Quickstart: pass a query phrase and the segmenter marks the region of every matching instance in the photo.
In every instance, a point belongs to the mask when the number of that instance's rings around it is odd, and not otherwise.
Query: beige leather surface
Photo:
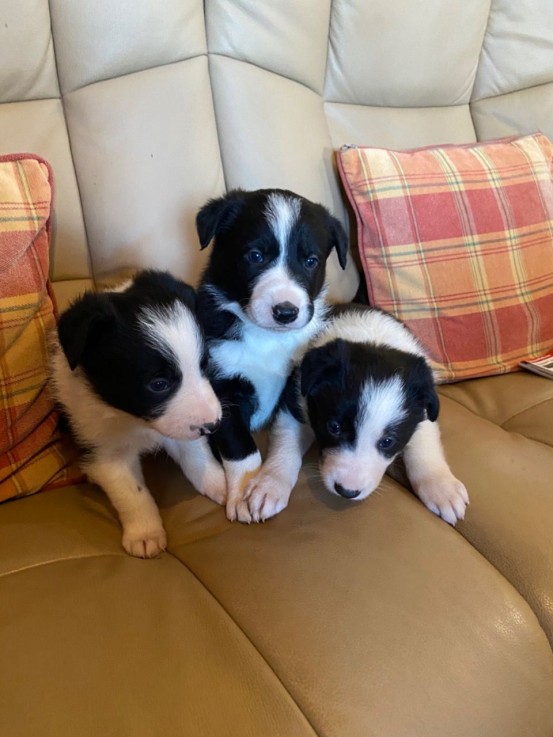
[[[205,54],[207,50],[202,0],[165,0],[162,4],[148,0],[133,0],[130,4],[120,3],[115,5],[109,0],[97,0],[93,3],[69,2],[65,0],[50,0],[52,23],[61,88],[65,93],[98,81],[126,75]]]
[[[429,513],[413,496],[387,479],[378,495],[358,505],[330,497],[310,473],[301,477],[290,507],[274,520],[262,525],[220,527],[222,514],[212,513],[210,528],[215,534],[205,534],[207,518],[199,517],[194,504],[174,504],[178,488],[167,470],[160,478],[162,512],[167,526],[171,552],[183,560],[231,615],[279,676],[318,734],[354,737],[410,735],[461,737],[518,737],[522,734],[550,734],[553,696],[549,682],[553,660],[543,649],[545,639],[533,616],[510,586],[455,531]]]
[[[78,177],[95,275],[100,278],[110,270],[134,267],[155,267],[169,269],[184,278],[197,277],[207,255],[200,253],[194,222],[197,210],[210,197],[222,190],[223,183],[211,97],[208,84],[207,60],[204,56],[93,84],[68,94],[64,100]],[[185,134],[191,129],[197,132],[196,138]]]
[[[476,99],[491,97],[525,88],[535,87],[553,81],[553,7],[550,0],[518,0],[514,3],[510,0],[493,0],[490,7],[486,33],[478,66],[472,98]]]
[[[479,139],[494,139],[542,130],[551,140],[553,136],[553,83],[548,83],[535,88],[530,88],[492,98],[475,101],[472,105],[472,110],[475,128]]]
[[[291,735],[310,737],[314,732],[268,664],[195,575],[170,554],[149,562],[130,558],[120,549],[118,525],[97,494],[65,489],[32,500],[30,505],[13,504],[2,508],[1,564],[0,659],[3,664],[0,693],[1,733],[7,737],[28,737],[45,734],[66,737],[185,735],[205,737],[220,735],[274,736]]]
[[[44,99],[0,105],[0,154],[18,152],[38,153],[51,163],[54,174],[54,216],[50,271],[53,279],[85,278],[91,274],[88,248],[76,176],[73,166],[69,139],[65,125],[63,105],[59,99]]]
[[[333,144],[337,149],[345,143],[366,145],[369,140],[372,145],[390,148],[396,148],[400,140],[402,147],[409,148],[436,144],[441,142],[462,143],[476,140],[473,123],[468,105],[448,106],[441,107],[399,108],[379,107],[327,102],[325,108]]]
[[[104,496],[92,487],[54,491],[3,506],[0,542],[0,590],[9,607],[0,607],[0,658],[11,667],[0,693],[0,710],[15,737],[38,733],[57,735],[181,734],[208,737],[215,735],[310,735],[462,737],[550,736],[553,719],[553,658],[533,613],[517,593],[461,536],[427,511],[412,495],[387,480],[378,496],[356,506],[327,496],[316,482],[303,478],[288,510],[264,526],[228,524],[222,509],[192,492],[171,463],[148,463],[147,479],[157,494],[169,535],[169,553],[151,561],[133,560],[122,553],[118,523]]]
[[[425,0],[424,6],[410,0],[396,0],[391,7],[389,0],[337,0],[333,4],[330,51],[325,96],[327,100],[349,103],[386,106],[413,107],[462,104],[469,101],[487,21],[489,4],[480,0],[446,3],[441,0]],[[451,32],[461,28],[463,32]]]
[[[471,501],[465,520],[457,528],[525,597],[536,613],[552,644],[553,642],[553,537],[551,533],[553,516],[553,381],[522,373],[462,383],[442,388],[441,423],[447,454],[453,469],[468,488]]]
[[[58,96],[59,91],[52,38],[50,28],[49,6],[41,0],[18,0],[17,3],[3,2],[1,11],[0,74],[0,103],[46,98]]]

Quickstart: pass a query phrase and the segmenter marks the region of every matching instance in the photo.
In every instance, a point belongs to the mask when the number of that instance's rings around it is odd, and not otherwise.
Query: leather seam
[[[276,679],[304,719],[308,727],[312,730],[313,734],[318,737],[320,733],[315,728],[311,721],[305,712],[275,669],[243,628],[230,613],[228,610],[207,585],[190,566],[190,565],[169,550],[165,553],[169,555],[186,569],[213,600],[221,611],[223,612],[243,636],[251,646]]]
[[[168,550],[163,554],[170,557],[188,571],[194,579],[210,597],[224,615],[229,619],[250,645],[275,678],[303,718],[315,737],[319,735],[314,726],[290,691],[264,655],[221,602],[188,564],[180,558]],[[122,552],[115,553],[102,553],[87,555],[62,557],[36,563],[0,573],[0,580],[8,576],[59,563],[72,561],[112,557],[125,558],[131,557]]]
[[[0,573],[0,579],[4,578],[8,576],[20,573],[37,568],[54,564],[61,563],[68,561],[91,559],[105,557],[129,557],[121,553],[117,553],[100,553],[88,555],[82,555],[54,558],[27,565]]]
[[[551,445],[535,438],[529,437],[517,431],[505,427],[505,425],[518,416],[544,403],[542,402],[537,402],[516,413],[499,423],[483,416],[471,409],[458,400],[448,395],[441,395],[441,397],[445,398],[455,403],[479,419],[491,424],[496,427],[501,429],[506,433],[519,435],[530,441],[538,443],[548,448],[552,447]],[[548,398],[547,402],[551,402],[553,400]]]

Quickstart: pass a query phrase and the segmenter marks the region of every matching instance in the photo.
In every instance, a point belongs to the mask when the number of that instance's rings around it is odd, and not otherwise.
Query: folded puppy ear
[[[340,221],[333,216],[329,216],[330,220],[329,224],[331,241],[332,248],[335,248],[337,253],[339,264],[343,270],[346,268],[348,251],[348,243],[345,231]]]
[[[209,200],[198,212],[196,218],[196,227],[199,238],[201,251],[207,247],[214,237],[230,225],[242,207],[244,191],[237,189],[229,192],[221,198],[213,199]]]
[[[320,386],[327,384],[333,384],[338,387],[342,386],[344,381],[345,353],[345,341],[338,339],[319,347],[309,350],[305,355],[301,364],[300,373],[300,390],[303,397],[313,394]]]
[[[81,361],[84,353],[91,341],[98,338],[116,322],[116,314],[108,296],[104,294],[96,294],[91,292],[85,294],[72,304],[72,306],[62,313],[57,325],[59,341],[71,369],[74,370]]]
[[[438,394],[437,394],[431,368],[423,357],[418,356],[414,365],[412,378],[410,382],[415,393],[415,397],[418,401],[423,403],[426,413],[427,419],[433,422],[437,420],[439,414],[440,404]]]

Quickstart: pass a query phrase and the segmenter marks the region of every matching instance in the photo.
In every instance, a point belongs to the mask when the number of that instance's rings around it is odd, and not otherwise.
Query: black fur
[[[58,330],[60,344],[72,370],[80,366],[97,395],[110,405],[136,416],[147,419],[159,416],[181,384],[182,375],[177,362],[148,344],[138,322],[141,309],[148,306],[169,307],[177,301],[182,303],[195,315],[197,311],[197,302],[193,288],[165,272],[143,271],[138,274],[125,292],[86,293],[78,299],[59,317]],[[153,392],[148,386],[156,378],[166,379],[169,385],[166,392]]]

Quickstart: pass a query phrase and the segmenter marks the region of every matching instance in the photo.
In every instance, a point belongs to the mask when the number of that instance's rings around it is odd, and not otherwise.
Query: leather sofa
[[[92,485],[62,488],[0,506],[0,734],[4,737],[178,737],[552,737],[553,728],[553,383],[524,372],[443,386],[441,420],[444,443],[453,471],[466,483],[472,499],[465,521],[453,529],[429,513],[402,482],[400,470],[359,506],[329,497],[313,473],[315,453],[308,458],[289,508],[265,525],[230,524],[221,508],[194,493],[170,462],[161,458],[147,460],[147,480],[156,493],[169,537],[168,552],[149,562],[128,557],[121,548],[118,522],[104,495]],[[414,0],[105,0],[0,0],[0,152],[34,151],[54,166],[56,211],[51,273],[60,308],[79,292],[140,266],[164,267],[194,283],[205,261],[194,232],[194,213],[205,200],[232,187],[283,186],[326,204],[354,231],[334,172],[333,151],[345,142],[404,148],[427,144],[490,139],[540,129],[553,138],[553,6],[550,0],[429,0],[423,4]],[[359,287],[354,257],[345,273],[332,262],[329,275],[331,298],[349,301]]]

